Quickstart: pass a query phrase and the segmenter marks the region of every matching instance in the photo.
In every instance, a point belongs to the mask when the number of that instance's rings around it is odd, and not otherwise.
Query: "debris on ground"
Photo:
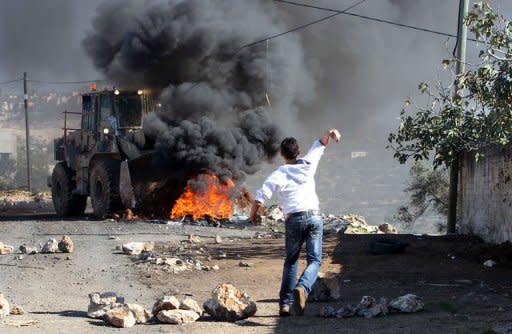
[[[252,263],[251,263],[244,261],[240,261],[239,264],[240,267],[251,267],[253,266]]]
[[[50,239],[43,245],[41,249],[41,253],[56,253],[58,250],[58,243],[56,239],[52,238],[53,239]]]
[[[38,253],[38,249],[36,247],[28,246],[24,244],[19,246],[19,250],[24,254],[31,255],[36,254]]]
[[[204,302],[203,306],[206,312],[211,315],[214,319],[218,320],[234,322],[235,321],[247,318],[255,314],[257,310],[257,304],[244,292],[243,292],[231,284],[224,283],[217,286],[212,292],[212,298],[211,298]]]
[[[143,252],[149,252],[153,251],[154,247],[154,242],[131,242],[122,245],[122,252],[128,255],[138,255],[142,253]]]
[[[58,243],[58,249],[63,252],[66,253],[72,253],[74,250],[74,245],[72,240],[69,236],[65,235],[61,238],[63,239]]]
[[[14,251],[14,247],[9,245],[5,245],[4,243],[0,242],[0,255],[5,255],[12,254]]]
[[[324,273],[323,272],[319,272],[317,279],[313,285],[310,293],[308,297],[308,301],[313,301],[324,302],[332,300],[337,300],[341,298],[341,273],[328,272]]]
[[[356,214],[341,215],[337,216],[332,214],[327,215],[323,215],[324,223],[324,233],[328,234],[330,233],[335,234],[339,233],[352,234],[397,234],[397,229],[388,223],[384,223],[378,226],[373,225],[369,225],[364,217]]]
[[[393,311],[397,312],[408,313],[417,312],[424,309],[424,305],[420,298],[412,294],[406,294],[390,301],[385,298],[381,298],[377,301],[374,297],[364,295],[358,305],[347,305],[337,309],[329,305],[322,308],[320,314],[321,317],[330,318],[334,317],[339,318],[344,318],[356,316],[364,317],[369,319],[378,316],[384,316]]]

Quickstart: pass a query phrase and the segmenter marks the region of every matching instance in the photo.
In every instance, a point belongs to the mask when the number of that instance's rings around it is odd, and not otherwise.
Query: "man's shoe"
[[[283,316],[289,316],[290,314],[290,306],[288,305],[280,305],[279,314],[279,316],[285,317]]]
[[[299,286],[293,290],[293,309],[295,314],[298,315],[302,316],[304,313],[304,311],[306,303],[306,292],[304,288],[305,287]]]

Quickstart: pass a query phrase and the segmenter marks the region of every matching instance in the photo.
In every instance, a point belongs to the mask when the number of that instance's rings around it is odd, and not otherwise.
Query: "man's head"
[[[282,155],[284,159],[291,160],[296,159],[300,153],[300,151],[298,143],[296,139],[292,137],[286,137],[281,143],[280,147],[281,155]]]

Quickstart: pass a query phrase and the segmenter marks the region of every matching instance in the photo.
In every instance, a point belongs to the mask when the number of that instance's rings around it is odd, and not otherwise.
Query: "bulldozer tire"
[[[120,164],[116,161],[99,161],[92,168],[90,176],[90,193],[93,210],[96,217],[102,219],[109,214],[115,212],[121,208],[121,202],[119,194],[119,178]]]
[[[73,171],[63,162],[59,162],[54,167],[52,175],[52,183],[51,188],[53,205],[58,216],[80,216],[84,214],[86,204],[87,196],[72,193],[76,185],[73,179]]]

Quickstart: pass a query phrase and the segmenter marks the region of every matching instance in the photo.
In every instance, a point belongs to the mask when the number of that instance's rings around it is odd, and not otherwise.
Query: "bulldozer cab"
[[[83,95],[82,100],[83,109],[82,122],[82,128],[97,140],[104,134],[118,135],[124,129],[134,129],[141,128],[143,115],[151,111],[151,98],[142,92],[144,91],[133,91],[121,92],[118,90],[111,91],[91,92]]]

